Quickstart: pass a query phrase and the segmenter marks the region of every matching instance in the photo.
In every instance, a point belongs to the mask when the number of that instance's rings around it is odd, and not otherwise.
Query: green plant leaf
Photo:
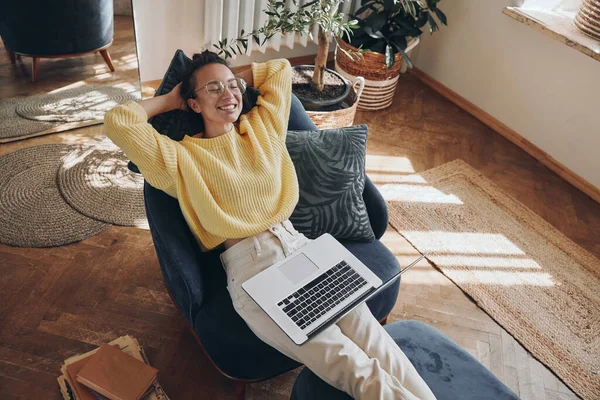
[[[380,39],[378,40],[372,40],[371,42],[365,43],[364,47],[372,51],[384,54],[385,52],[386,41],[384,39]]]
[[[392,9],[395,5],[396,1],[394,0],[384,0],[384,8],[389,10]]]
[[[389,44],[387,44],[385,48],[385,58],[386,66],[388,69],[391,68],[394,64],[394,53],[391,45]]]
[[[440,10],[436,7],[433,10],[438,18],[443,24],[447,26],[447,18],[445,14]]]
[[[399,51],[401,54],[405,63],[406,63],[407,67],[407,68],[412,69],[413,67],[413,66],[412,62],[407,54],[403,49],[399,49]]]
[[[415,24],[417,28],[421,28],[427,23],[428,17],[428,12],[426,11],[422,11],[419,16]]]
[[[402,56],[404,61],[407,65],[407,68],[412,68],[413,66],[412,62],[405,51],[406,47],[407,46],[402,47],[395,43],[396,42],[391,42],[391,43]]]
[[[392,44],[396,45],[396,47],[401,49],[404,50],[407,48],[407,41],[405,36],[398,35],[394,34],[392,34],[388,39]]]
[[[434,34],[432,33],[438,30],[438,26],[435,20],[431,14],[429,13],[427,13],[427,17],[428,21],[429,29],[430,34]]]
[[[370,27],[374,33],[375,32],[380,31],[386,23],[386,15],[382,13],[377,13],[373,12],[366,20],[366,24],[365,28]]]
[[[383,34],[379,31],[374,32],[372,28],[370,26],[366,26],[365,28],[365,32],[371,37],[375,39],[382,39],[384,38]]]
[[[376,10],[375,6],[374,8],[375,1],[369,1],[363,5],[357,10],[356,9],[355,15],[359,15],[369,9],[374,10]]]
[[[320,1],[321,0],[314,0],[314,1],[307,3],[302,6],[301,5],[301,9],[309,7],[316,3]]]

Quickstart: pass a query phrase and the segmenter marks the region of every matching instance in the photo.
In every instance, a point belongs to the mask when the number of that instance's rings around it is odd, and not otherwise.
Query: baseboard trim
[[[531,142],[483,110],[430,76],[418,68],[414,68],[408,71],[422,82],[433,89],[452,102],[513,143],[518,146],[548,168],[559,175],[568,182],[599,203],[600,203],[600,190],[587,181]]]

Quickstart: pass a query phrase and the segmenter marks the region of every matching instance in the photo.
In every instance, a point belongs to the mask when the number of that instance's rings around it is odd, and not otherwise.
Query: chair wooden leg
[[[33,57],[32,62],[32,82],[34,82],[35,83],[39,75],[39,70],[40,58],[36,57]]]
[[[246,383],[241,381],[236,381],[236,389],[235,387],[236,393],[236,399],[239,400],[245,400],[246,387]]]
[[[100,50],[101,55],[111,71],[114,72],[115,70],[112,60],[108,51],[108,49],[102,49],[104,50]]]
[[[382,326],[386,325],[387,323],[388,315],[387,315],[379,321]]]

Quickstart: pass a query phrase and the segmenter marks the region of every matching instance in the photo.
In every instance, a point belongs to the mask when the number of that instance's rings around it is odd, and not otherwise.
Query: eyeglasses
[[[218,98],[224,93],[225,89],[225,84],[218,80],[208,82],[205,86],[204,86],[195,90],[194,94],[200,90],[205,89],[208,94],[212,97]],[[241,78],[233,78],[227,81],[227,86],[233,94],[243,94],[246,90],[246,82]]]

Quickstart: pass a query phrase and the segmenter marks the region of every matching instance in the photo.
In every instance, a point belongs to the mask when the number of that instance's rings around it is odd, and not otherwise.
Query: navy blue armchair
[[[184,218],[177,200],[154,188],[146,182],[144,188],[145,205],[151,233],[165,283],[173,301],[189,325],[194,335],[216,368],[223,374],[238,381],[237,391],[239,399],[244,397],[245,382],[254,382],[271,378],[299,366],[297,362],[283,355],[257,338],[234,310],[226,286],[226,277],[219,258],[222,248],[202,253]],[[370,243],[346,241],[340,242],[383,280],[387,280],[400,269],[396,257],[377,239]],[[387,228],[387,205],[374,185],[367,177],[363,196],[374,232],[379,240]],[[367,303],[377,320],[384,321],[396,302],[399,286],[398,282]],[[289,129],[308,130],[317,129],[308,117],[299,101],[293,96]]]
[[[108,49],[112,42],[114,33],[113,0],[69,0],[47,1],[43,0],[25,1],[7,1],[0,2],[0,35],[7,51],[12,64],[16,64],[16,55],[32,57],[32,81],[35,82],[39,73],[39,64],[40,58],[57,58],[72,57],[97,52],[101,54],[111,71],[115,70]]]

